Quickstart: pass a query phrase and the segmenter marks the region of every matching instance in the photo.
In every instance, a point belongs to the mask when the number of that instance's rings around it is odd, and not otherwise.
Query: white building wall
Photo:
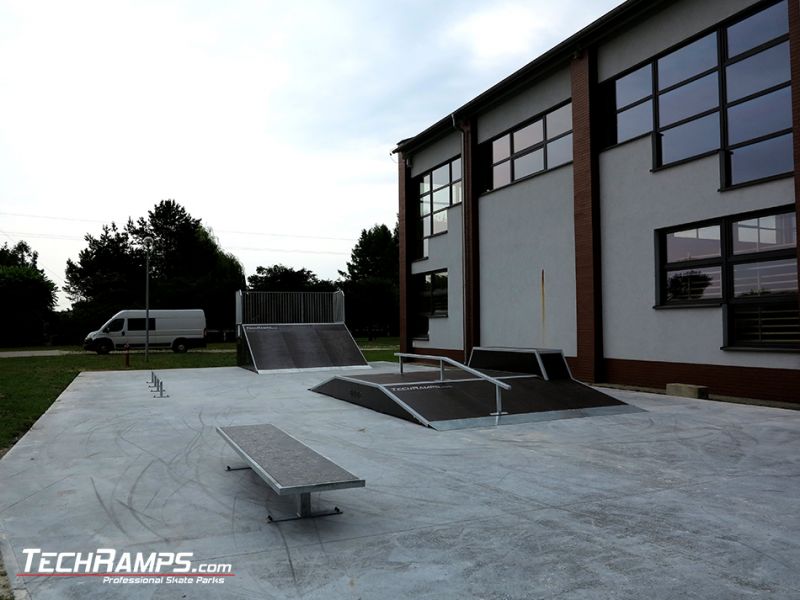
[[[715,25],[757,3],[757,0],[679,0],[654,13],[649,19],[622,33],[598,48],[598,79],[602,81],[612,77],[684,41],[688,38]]]
[[[479,116],[477,121],[478,131],[478,142],[481,143],[498,135],[528,119],[544,112],[558,104],[571,98],[571,83],[569,67],[565,67],[552,75],[505,101],[500,105]]]
[[[480,295],[480,313],[481,345],[519,347],[561,347],[568,356],[576,356],[576,303],[572,166],[568,165],[482,196],[479,201]]]
[[[462,235],[463,227],[463,213],[461,204],[448,208],[448,233],[429,238],[429,258],[411,262],[411,275],[446,269],[448,273],[448,316],[444,318],[429,318],[429,340],[413,340],[415,348],[463,349],[463,321],[464,317],[463,302],[463,269],[462,265],[463,247]]]
[[[461,154],[461,141],[462,135],[460,131],[454,129],[453,132],[427,146],[411,156],[411,176],[415,177],[440,165],[445,162],[457,157]]]
[[[719,158],[712,156],[651,173],[651,139],[647,137],[605,151],[600,155],[601,231],[604,353],[607,358],[777,368],[800,368],[800,355],[753,351],[722,351],[724,326],[722,308],[675,308],[655,310],[657,273],[655,230],[711,218],[788,204],[794,201],[794,186],[791,178],[719,193]]]

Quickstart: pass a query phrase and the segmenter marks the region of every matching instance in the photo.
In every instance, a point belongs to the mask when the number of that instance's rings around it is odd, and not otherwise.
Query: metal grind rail
[[[490,414],[490,416],[496,416],[495,423],[499,424],[500,416],[507,413],[502,410],[502,389],[511,390],[511,385],[483,373],[448,357],[443,356],[427,355],[408,353],[394,353],[399,360],[400,375],[403,374],[404,359],[408,359],[438,361],[439,365],[440,377],[439,382],[446,382],[444,365],[447,364],[455,367],[480,379],[487,381],[495,386],[495,390],[496,412]]]

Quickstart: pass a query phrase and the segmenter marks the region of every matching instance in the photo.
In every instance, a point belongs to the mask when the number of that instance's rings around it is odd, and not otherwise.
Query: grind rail
[[[446,382],[444,365],[447,364],[488,382],[495,386],[495,390],[496,412],[489,414],[496,417],[496,423],[498,423],[501,415],[506,414],[502,408],[502,390],[511,390],[511,385],[497,379],[452,359],[448,357],[441,356],[406,353],[394,353],[399,360],[400,375],[404,373],[404,359],[438,361],[440,376],[439,382]]]

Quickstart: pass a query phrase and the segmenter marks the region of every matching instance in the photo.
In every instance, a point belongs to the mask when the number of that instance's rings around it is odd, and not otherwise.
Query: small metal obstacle
[[[151,371],[151,378],[148,384],[151,392],[158,392],[158,394],[153,396],[155,398],[167,398],[170,396],[164,393],[164,386],[163,382],[155,373]]]

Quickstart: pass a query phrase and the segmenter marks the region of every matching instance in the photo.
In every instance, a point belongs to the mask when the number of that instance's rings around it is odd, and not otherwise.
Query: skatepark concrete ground
[[[330,371],[261,375],[239,368],[161,370],[167,398],[154,398],[147,385],[149,372],[82,372],[26,435],[0,461],[0,547],[15,595],[22,598],[376,598],[560,598],[800,598],[800,412],[613,390],[606,392],[647,412],[440,432],[307,391],[331,375]],[[343,515],[274,524],[266,523],[266,510],[290,511],[292,504],[277,498],[252,471],[224,471],[240,463],[215,426],[273,423],[366,481],[366,488],[331,491],[313,497],[318,506],[340,506]],[[193,564],[230,563],[232,575],[216,583],[105,583],[102,577],[23,576],[27,548],[50,552],[191,552]],[[398,368],[381,362],[372,372]]]

